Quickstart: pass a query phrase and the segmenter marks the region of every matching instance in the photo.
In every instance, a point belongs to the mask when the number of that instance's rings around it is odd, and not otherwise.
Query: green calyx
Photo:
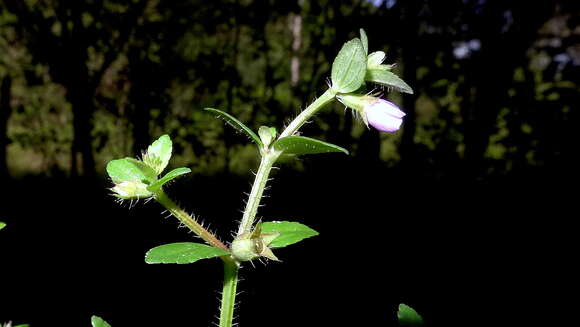
[[[373,96],[356,94],[340,94],[342,95],[337,95],[337,99],[346,106],[359,112],[359,113],[363,113],[365,107],[377,101],[379,99]]]
[[[281,234],[279,233],[261,233],[261,223],[258,224],[252,233],[239,235],[231,244],[231,252],[233,257],[237,260],[243,262],[252,260],[261,257],[265,257],[272,260],[279,261],[279,260],[268,246]]]

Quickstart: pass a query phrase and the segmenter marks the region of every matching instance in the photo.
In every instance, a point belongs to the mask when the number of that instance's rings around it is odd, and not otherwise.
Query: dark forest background
[[[251,0],[176,1],[0,0],[0,219],[9,225],[0,232],[0,322],[12,321],[40,326],[88,326],[90,314],[98,314],[115,326],[207,326],[217,312],[222,266],[215,260],[187,266],[148,266],[142,261],[145,250],[163,243],[187,240],[191,237],[170,218],[163,220],[160,207],[152,203],[129,210],[112,202],[104,169],[110,159],[139,155],[153,139],[167,132],[175,143],[171,167],[190,167],[193,173],[168,187],[173,197],[229,240],[258,163],[258,152],[247,140],[201,109],[209,106],[229,112],[254,129],[262,125],[281,126],[324,91],[332,62],[343,43],[358,35],[359,27],[367,30],[370,51],[385,50],[388,61],[414,90],[414,95],[384,92],[407,113],[402,130],[395,134],[381,134],[364,126],[338,103],[328,107],[302,129],[303,135],[320,138],[351,150],[351,156],[333,154],[311,157],[280,165],[259,215],[266,220],[298,220],[318,230],[322,235],[276,254],[285,262],[245,269],[238,320],[242,326],[341,326],[354,319],[356,326],[395,326],[397,303],[404,302],[418,309],[430,326],[515,325],[565,305],[553,291],[569,292],[565,277],[574,239],[568,224],[573,218],[578,184],[577,131],[580,97],[580,1],[407,0],[297,1]]]

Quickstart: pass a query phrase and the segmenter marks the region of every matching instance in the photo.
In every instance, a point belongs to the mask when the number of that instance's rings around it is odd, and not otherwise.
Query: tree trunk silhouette
[[[7,123],[12,111],[10,101],[11,103],[11,95],[12,79],[10,75],[6,75],[3,80],[0,87],[0,180],[6,180],[9,175],[7,164],[7,147],[9,143],[7,132]]]

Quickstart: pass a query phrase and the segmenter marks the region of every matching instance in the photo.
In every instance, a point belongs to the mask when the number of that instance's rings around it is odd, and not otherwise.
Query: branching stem
[[[281,154],[273,149],[263,149],[261,160],[239,227],[237,235],[239,236],[246,233],[250,233],[252,229],[260,202],[273,165]],[[224,280],[220,318],[220,327],[232,327],[232,323],[238,277],[239,263],[224,261]],[[323,107],[335,98],[336,92],[330,87],[324,94],[317,99],[296,117],[279,136],[281,138],[292,135],[317,112]]]
[[[155,199],[162,205],[174,216],[182,223],[186,226],[197,235],[210,245],[224,250],[229,251],[229,248],[224,244],[213,234],[207,230],[202,226],[190,215],[182,209],[163,192],[163,190],[158,190],[155,195]]]

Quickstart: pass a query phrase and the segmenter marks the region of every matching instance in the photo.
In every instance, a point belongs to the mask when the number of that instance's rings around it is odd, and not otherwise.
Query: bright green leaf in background
[[[4,228],[6,225],[6,223],[2,222],[0,222],[0,230]]]
[[[413,94],[413,91],[411,87],[396,75],[387,69],[391,69],[387,66],[382,65],[372,69],[368,69],[365,79],[367,81],[377,83],[385,86],[392,87],[401,92]]]
[[[421,316],[412,308],[407,305],[400,303],[397,314],[400,326],[414,327],[418,327],[423,325],[423,320]]]
[[[299,155],[310,154],[314,154],[336,152],[341,152],[348,154],[347,150],[339,146],[311,138],[299,136],[288,136],[278,140],[273,144],[273,148],[278,151],[281,151],[285,154]]]
[[[107,165],[106,170],[110,177],[115,183],[123,181],[142,182],[146,184],[152,184],[156,179],[156,172],[149,166],[143,162],[132,158],[126,158],[122,159],[111,160]]]
[[[262,148],[263,146],[262,142],[258,136],[248,127],[234,117],[229,114],[217,109],[211,108],[205,108],[204,110],[217,114],[218,118],[222,119],[231,126],[238,131],[245,133],[249,137],[257,144],[259,148]]]
[[[307,226],[296,222],[282,221],[274,221],[272,222],[265,222],[261,224],[261,232],[266,234],[273,233],[281,233],[269,245],[270,248],[279,248],[296,243],[306,238],[319,235],[319,233]]]
[[[155,170],[156,174],[159,175],[165,169],[168,164],[171,157],[172,149],[172,141],[168,135],[162,135],[148,147],[147,151],[143,157],[143,162],[145,163]]]
[[[171,243],[155,247],[148,251],[144,260],[149,264],[166,263],[186,264],[195,262],[202,259],[217,257],[230,254],[227,251],[203,244],[187,242],[181,242],[179,243]]]
[[[111,327],[111,325],[109,324],[101,318],[97,316],[92,316],[91,320],[92,326],[93,327]]]
[[[360,88],[364,82],[367,66],[367,56],[363,44],[360,39],[356,38],[344,44],[344,45],[333,62],[331,73],[332,87],[337,93],[347,93],[352,92]]]
[[[164,176],[147,187],[147,190],[151,192],[155,192],[159,190],[163,185],[172,180],[175,178],[188,173],[192,171],[188,168],[181,167],[183,168],[177,168],[172,170],[165,175]]]

